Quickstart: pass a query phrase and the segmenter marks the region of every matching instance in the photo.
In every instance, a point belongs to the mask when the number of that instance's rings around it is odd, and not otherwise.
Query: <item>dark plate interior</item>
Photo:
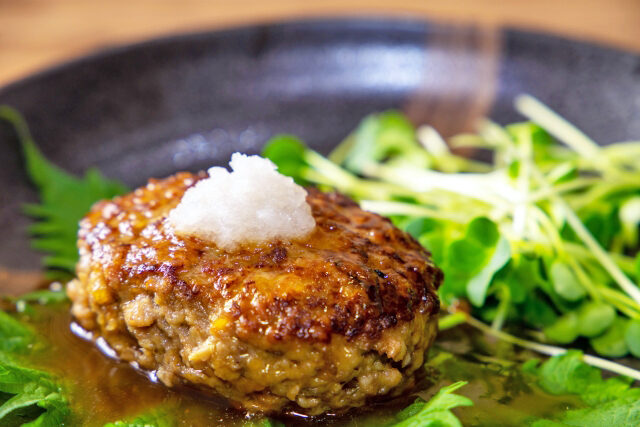
[[[61,166],[79,174],[90,165],[135,187],[150,177],[161,177],[181,169],[194,170],[225,162],[233,151],[258,152],[264,141],[277,132],[296,133],[321,152],[327,152],[367,113],[392,108],[405,109],[416,122],[433,122],[445,135],[468,127],[474,119],[486,113],[501,123],[518,119],[512,109],[512,98],[523,91],[537,96],[603,143],[640,136],[640,56],[545,35],[512,31],[496,32],[408,20],[323,20],[248,27],[225,31],[173,37],[104,52],[45,72],[0,89],[0,104],[10,104],[25,114],[34,135],[46,155]],[[6,269],[37,270],[39,255],[30,250],[24,231],[29,221],[20,214],[20,204],[36,199],[22,167],[20,151],[11,129],[0,123],[0,236],[0,266]]]

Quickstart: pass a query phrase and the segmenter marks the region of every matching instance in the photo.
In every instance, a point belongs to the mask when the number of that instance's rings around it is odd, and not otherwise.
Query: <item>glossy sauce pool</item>
[[[169,389],[161,384],[152,382],[147,376],[129,365],[107,357],[92,343],[73,334],[70,327],[71,321],[68,304],[59,304],[52,306],[31,305],[21,319],[28,323],[47,340],[46,347],[29,357],[29,363],[35,367],[50,372],[62,380],[71,406],[72,416],[70,426],[101,426],[109,422],[134,419],[138,415],[160,408],[174,418],[177,426],[241,426],[248,423],[246,416],[230,407],[223,400],[209,397],[188,389]],[[474,400],[474,406],[454,410],[465,425],[488,426],[508,426],[525,425],[533,419],[575,407],[577,401],[563,397],[549,396],[528,383],[517,368],[504,359],[481,356],[477,351],[488,345],[464,329],[440,335],[432,361],[442,360],[437,365],[427,367],[423,390],[415,390],[420,397],[429,398],[442,386],[458,380],[466,380],[470,383],[458,391]],[[287,425],[381,426],[393,424],[396,413],[415,399],[415,395],[384,404],[377,404],[337,417],[325,417],[312,420],[292,416],[279,419]]]

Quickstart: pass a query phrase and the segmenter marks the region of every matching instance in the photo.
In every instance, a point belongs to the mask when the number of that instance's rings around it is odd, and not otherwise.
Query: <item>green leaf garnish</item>
[[[580,330],[580,325],[578,315],[572,311],[561,316],[551,325],[543,329],[545,334],[550,340],[551,340],[557,343],[564,344],[568,344],[574,341],[579,336]]]
[[[601,335],[590,340],[591,344],[596,351],[603,356],[615,358],[627,355],[629,351],[625,338],[625,334],[627,329],[628,320],[620,317],[617,317],[609,328]]]
[[[568,301],[580,301],[586,294],[585,288],[581,285],[569,266],[563,262],[556,260],[551,264],[549,272],[551,281],[557,294]]]
[[[24,368],[4,363],[0,365],[0,391],[15,395],[0,405],[0,421],[12,412],[27,407],[35,405],[44,410],[36,419],[21,425],[31,427],[58,426],[63,425],[70,412],[68,406],[66,398],[61,394],[62,390],[49,375],[41,371]]]
[[[625,332],[625,341],[628,348],[631,354],[636,357],[640,359],[640,320],[635,320],[635,319],[628,322],[627,328]]]
[[[306,165],[304,158],[304,154],[306,150],[304,143],[294,136],[288,135],[278,135],[270,139],[270,140],[264,147],[262,155],[276,164],[280,173],[294,178],[297,183],[301,185],[307,184],[307,182],[302,176],[303,170]]]
[[[419,398],[411,405],[396,415],[400,421],[392,426],[395,427],[427,427],[431,426],[446,427],[460,427],[462,425],[458,418],[451,412],[451,409],[462,406],[472,406],[473,402],[466,397],[454,394],[455,391],[468,383],[464,381],[460,381],[442,388],[427,402]]]
[[[7,423],[12,419],[21,419],[22,426],[35,427],[51,427],[64,425],[66,420],[70,414],[68,403],[62,388],[51,375],[42,371],[22,366],[19,356],[34,350],[37,340],[35,334],[26,326],[5,312],[0,310],[0,393],[5,393],[8,397],[0,406],[0,424]]]
[[[585,408],[573,409],[560,414],[553,420],[537,420],[533,425],[538,427],[555,425],[586,426],[623,425],[640,425],[640,388],[631,388],[629,380],[623,377],[615,377],[604,380],[598,369],[588,365],[582,361],[583,354],[578,351],[571,351],[563,355],[554,357],[543,363],[540,367],[536,367],[532,364],[528,364],[525,369],[536,376],[539,384],[546,392],[557,395],[572,394],[579,396],[586,406]]]
[[[35,341],[34,334],[32,330],[5,312],[0,309],[0,358],[5,358],[10,357],[7,355],[23,353],[27,351]]]
[[[585,337],[595,337],[601,334],[606,330],[611,327],[616,317],[615,309],[610,305],[600,302],[589,302],[580,307],[578,310],[579,334]]]
[[[485,320],[496,330],[509,325],[544,330],[539,336],[568,346],[582,336],[588,338],[597,352],[610,357],[628,352],[633,329],[626,336],[626,319],[640,320],[640,255],[631,257],[640,241],[640,142],[616,143],[603,148],[534,98],[523,96],[516,99],[516,108],[531,121],[502,126],[489,122],[482,123],[477,134],[458,135],[447,143],[430,127],[416,128],[396,111],[372,114],[326,158],[295,141],[295,155],[281,160],[265,149],[276,164],[282,163],[285,171],[289,170],[286,159],[295,158],[294,173],[312,184],[346,193],[360,203],[363,208],[391,217],[432,253],[433,260],[444,272],[445,280],[439,291],[441,301],[454,307],[457,300],[466,300],[472,304],[472,315]],[[492,153],[492,162],[484,163],[454,154],[456,148],[482,149]],[[624,325],[622,334],[613,328]]]
[[[495,274],[509,261],[511,253],[508,241],[504,238],[500,238],[494,245],[488,248],[485,247],[485,261],[480,269],[468,282],[466,288],[466,293],[471,303],[477,306],[481,306],[484,304],[490,284]]]
[[[374,164],[389,157],[402,153],[402,158],[424,164],[428,162],[428,155],[421,149],[416,139],[414,127],[403,114],[395,111],[388,111],[365,118],[351,136],[353,143],[345,158],[344,163],[348,169],[360,172],[370,164]]]
[[[56,290],[46,289],[38,290],[24,294],[16,298],[11,298],[11,300],[17,303],[22,302],[28,303],[31,302],[43,305],[55,304],[65,302],[69,300],[64,288],[62,286],[60,290]]]
[[[640,358],[640,255],[629,256],[637,250],[640,218],[640,142],[618,143],[603,148],[532,97],[520,97],[516,106],[531,121],[503,127],[485,122],[477,135],[461,135],[450,140],[451,147],[471,147],[491,151],[494,159],[487,164],[456,155],[432,127],[415,128],[402,114],[394,111],[371,115],[326,158],[307,148],[301,140],[287,134],[273,138],[263,153],[299,183],[340,190],[362,203],[363,207],[389,216],[433,253],[434,260],[444,270],[446,280],[440,291],[442,300],[450,305],[462,299],[470,301],[472,312],[491,326],[459,311],[441,322],[445,328],[466,322],[499,339],[549,354],[560,354],[563,349],[509,335],[502,327],[535,328],[531,336],[569,345],[580,337],[587,337],[595,351],[610,358],[630,354]],[[67,173],[46,160],[33,141],[23,119],[9,107],[0,107],[0,116],[13,124],[20,138],[28,174],[40,192],[41,204],[25,206],[25,212],[38,220],[30,229],[34,247],[48,254],[43,263],[53,271],[73,271],[77,257],[75,244],[78,221],[95,201],[126,192],[124,186],[90,169],[82,180]],[[639,372],[611,361],[571,351],[546,361],[539,369],[528,363],[527,369],[538,377],[540,386],[549,393],[578,395],[586,407],[569,410],[550,420],[537,420],[535,425],[589,425],[638,423],[640,393],[622,376],[603,381],[599,371],[584,362],[640,379]],[[17,357],[39,343],[32,331],[5,313],[0,315],[0,418],[23,417],[32,420],[29,425],[61,425],[69,413],[62,389],[48,374],[16,364]],[[460,426],[460,422],[449,409],[472,404],[467,398],[452,393],[464,383],[456,383],[439,391],[428,403],[420,399],[397,415],[400,426]],[[107,426],[165,426],[169,419],[156,410],[129,421],[118,421]],[[24,297],[20,301],[54,302],[64,300],[64,294],[41,291]],[[274,425],[269,419],[261,419],[257,425]]]
[[[125,421],[121,420],[105,424],[104,427],[173,427],[177,425],[175,417],[170,411],[165,408],[157,408],[138,416],[129,421]]]
[[[39,193],[40,203],[24,206],[25,213],[37,220],[28,230],[32,237],[32,247],[46,253],[43,262],[52,277],[66,277],[74,271],[78,256],[76,245],[78,223],[96,201],[110,198],[124,193],[128,190],[122,183],[105,178],[96,168],[89,169],[83,178],[77,178],[51,163],[45,158],[35,143],[23,118],[18,112],[7,106],[0,106],[0,117],[13,125],[20,141],[25,159],[25,166],[29,176]]]

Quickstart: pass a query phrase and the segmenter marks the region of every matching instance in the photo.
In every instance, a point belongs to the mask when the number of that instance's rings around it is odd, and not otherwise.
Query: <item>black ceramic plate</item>
[[[445,135],[469,127],[473,120],[485,114],[502,123],[516,119],[511,99],[522,92],[534,94],[602,143],[640,136],[640,56],[549,36],[515,31],[492,32],[407,20],[324,20],[248,27],[232,30],[174,37],[107,51],[45,72],[0,89],[0,104],[10,104],[25,114],[34,135],[47,156],[61,166],[78,174],[91,165],[135,187],[150,177],[161,177],[181,169],[195,170],[227,161],[232,151],[257,152],[268,137],[279,132],[296,133],[321,152],[327,152],[367,113],[392,108],[405,109],[416,122],[433,122]],[[38,255],[29,249],[24,229],[29,222],[21,214],[20,205],[36,198],[24,172],[17,142],[8,126],[0,125],[0,272],[38,270]]]

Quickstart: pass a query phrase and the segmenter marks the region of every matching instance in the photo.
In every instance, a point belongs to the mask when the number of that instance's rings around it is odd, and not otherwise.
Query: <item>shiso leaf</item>
[[[613,401],[610,401],[594,407],[567,411],[561,419],[562,425],[591,427],[598,426],[634,426],[640,424],[640,394],[636,394],[632,396],[626,396]]]
[[[36,419],[21,425],[26,426],[58,426],[63,425],[70,412],[66,398],[61,393],[61,389],[52,379],[49,375],[43,372],[5,364],[1,364],[0,369],[0,392],[15,394],[0,407],[0,421],[11,412],[34,405],[45,410]]]
[[[640,425],[640,389],[631,387],[631,380],[624,377],[615,377],[604,380],[599,370],[586,364],[582,360],[582,353],[576,350],[571,350],[565,354],[551,358],[538,367],[533,363],[527,363],[523,369],[535,375],[539,385],[548,393],[558,395],[569,394],[578,395],[586,407],[574,409],[561,413],[552,420],[538,420],[531,425],[538,427],[560,425],[581,426]]]
[[[32,330],[4,311],[0,310],[0,357],[5,358],[12,354],[18,354],[26,352],[35,341],[35,336]]]
[[[412,404],[396,415],[400,421],[392,426],[395,427],[427,427],[431,426],[446,427],[458,427],[462,426],[461,422],[451,411],[451,409],[462,406],[472,406],[473,402],[465,396],[454,394],[455,391],[468,383],[465,381],[460,381],[442,388],[427,402],[419,398]]]
[[[538,367],[535,362],[527,364],[525,371],[535,375],[538,383],[545,392],[555,395],[577,395],[588,405],[596,405],[628,396],[635,396],[640,393],[640,389],[631,387],[632,379],[620,376],[603,379],[601,371],[597,368],[588,365],[582,361],[583,353],[577,350],[569,350],[567,353],[550,358]]]
[[[38,221],[28,230],[32,236],[32,246],[36,249],[49,254],[43,258],[43,263],[49,270],[49,274],[52,278],[67,277],[73,273],[78,256],[76,246],[78,223],[96,201],[110,198],[124,193],[128,190],[122,183],[105,178],[97,169],[89,169],[83,178],[75,177],[47,160],[34,142],[24,119],[16,110],[7,106],[0,106],[0,119],[4,119],[14,126],[23,151],[27,173],[39,192],[40,203],[36,205],[28,205],[24,207],[25,213]]]
[[[594,384],[599,385],[602,381],[601,373],[598,369],[590,366],[582,362],[582,352],[575,350],[569,350],[566,354],[559,356],[552,357],[540,365],[542,366],[536,367],[534,363],[530,363],[524,368],[527,372],[535,374],[538,382],[542,389],[548,393],[555,395],[570,394],[581,394]]]
[[[0,311],[0,392],[12,395],[0,405],[0,424],[9,421],[14,414],[28,408],[38,408],[38,411],[30,410],[21,414],[20,418],[30,415],[30,421],[21,425],[32,427],[55,427],[63,425],[70,414],[70,410],[62,388],[51,375],[42,371],[22,366],[18,359],[19,355],[34,348],[36,337],[30,329],[4,311]]]

